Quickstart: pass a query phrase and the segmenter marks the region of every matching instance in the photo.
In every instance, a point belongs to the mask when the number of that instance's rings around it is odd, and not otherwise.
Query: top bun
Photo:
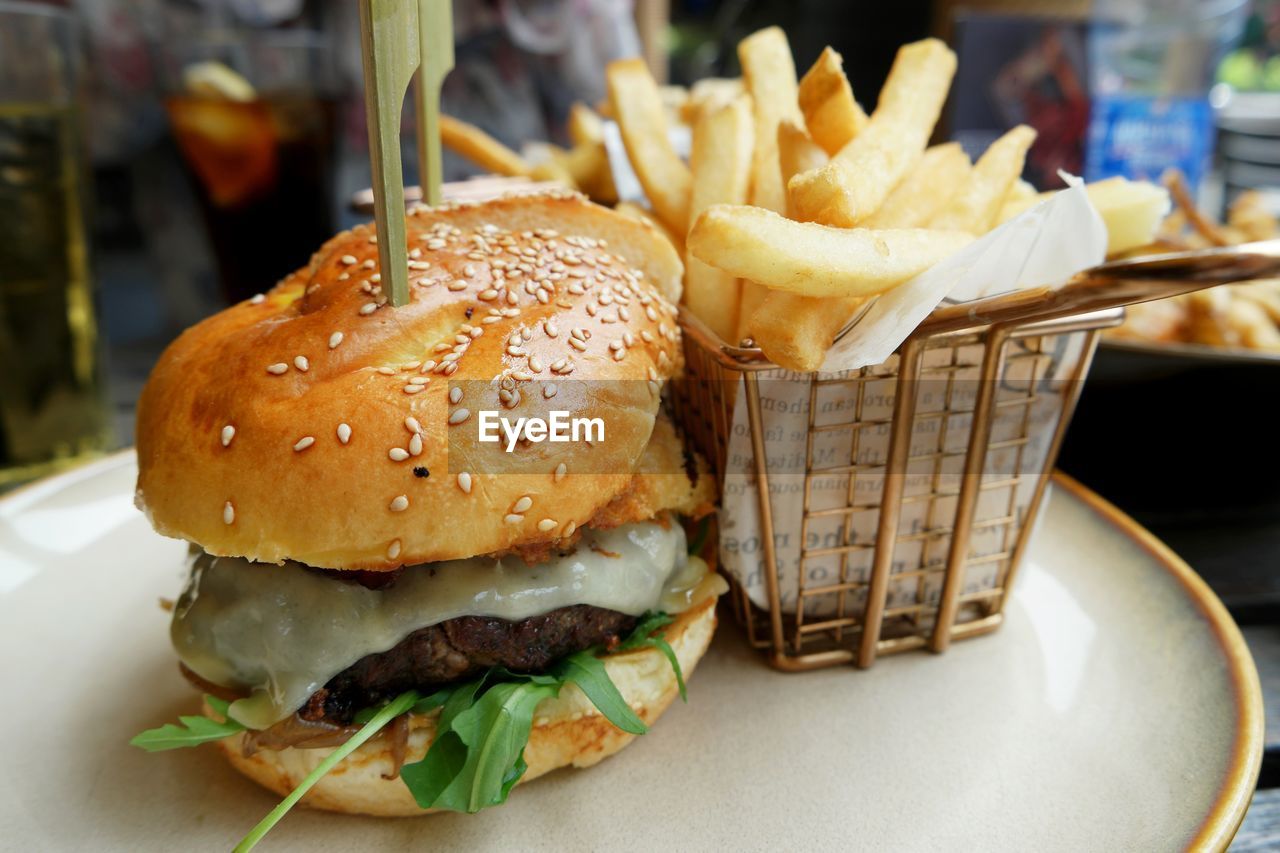
[[[682,269],[673,247],[653,228],[590,203],[577,194],[556,192],[413,210],[407,220],[411,301],[406,307],[389,307],[378,283],[376,236],[368,224],[337,236],[269,293],[227,309],[186,331],[165,351],[142,393],[138,415],[138,501],[160,533],[196,542],[210,553],[275,563],[289,559],[327,568],[389,570],[403,565],[488,554],[566,537],[627,489],[653,430],[660,382],[678,370],[681,353],[675,317]],[[605,442],[529,444],[508,455],[501,444],[476,443],[476,419],[461,410],[492,409],[514,418],[560,410],[605,421]],[[520,473],[505,473],[514,457],[521,460]]]

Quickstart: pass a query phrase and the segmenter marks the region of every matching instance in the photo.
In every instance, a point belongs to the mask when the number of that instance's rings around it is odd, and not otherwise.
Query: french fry
[[[863,224],[869,228],[898,228],[921,227],[943,207],[956,189],[964,185],[971,169],[970,161],[959,144],[953,142],[932,147],[926,150],[919,163],[890,194],[881,208],[866,219]]]
[[[797,215],[806,220],[847,227],[857,225],[880,207],[891,191],[919,160],[940,114],[956,65],[955,55],[937,39],[928,39],[901,47],[874,112],[866,126],[824,167],[792,178],[788,190]]]
[[[614,211],[623,215],[652,226],[670,241],[682,258],[685,254],[685,241],[677,237],[654,213],[643,207],[632,202],[620,202],[615,205]]]
[[[446,147],[489,172],[507,176],[529,176],[533,168],[520,155],[475,126],[455,118],[441,114],[440,119],[441,142]]]
[[[971,242],[973,236],[965,232],[916,229],[873,230],[865,229],[845,229],[790,220],[758,207],[716,205],[701,214],[689,234],[688,249],[698,259],[733,274],[773,288],[811,296],[855,297],[879,294],[916,275]]]
[[[688,211],[692,180],[690,170],[675,152],[668,137],[665,109],[657,86],[643,60],[635,58],[614,61],[606,68],[606,81],[611,105],[617,120],[629,160],[657,215],[672,233],[683,234],[688,230]]]
[[[577,146],[569,152],[562,163],[579,187],[594,200],[603,204],[611,204],[617,201],[616,189],[614,187],[606,150],[602,143],[593,144],[588,143]]]
[[[682,121],[693,128],[703,112],[719,108],[733,101],[744,93],[742,78],[702,78],[691,85],[689,92],[689,97],[681,108],[680,115]]]
[[[690,208],[691,220],[714,204],[744,204],[749,192],[754,130],[750,99],[743,94],[733,101],[702,113],[694,129],[691,156],[693,179]],[[733,276],[690,256],[686,262],[685,301],[689,309],[725,341],[736,344],[741,296],[739,282]]]
[[[780,174],[784,184],[794,175],[820,167],[828,162],[829,158],[825,150],[812,139],[801,124],[792,119],[785,119],[778,124],[777,135]]]
[[[786,211],[786,196],[778,166],[777,129],[779,122],[785,118],[802,121],[797,102],[797,85],[795,68],[787,38],[779,27],[770,27],[752,34],[738,44],[738,55],[743,71],[744,84],[752,99],[754,113],[755,141],[751,174],[752,181],[751,204],[780,213]]]
[[[778,163],[777,125],[784,118],[803,120],[797,103],[798,87],[795,66],[788,41],[782,30],[776,26],[759,30],[738,43],[738,55],[743,71],[743,84],[752,98],[755,130],[755,145],[752,159],[750,204],[783,214],[787,209],[786,189],[782,182]],[[742,281],[740,320],[749,319],[767,296],[764,288],[753,281]]]
[[[750,335],[772,361],[789,369],[807,371],[819,369],[837,334],[866,302],[866,298],[835,299],[805,296],[772,290],[747,325]],[[884,206],[867,220],[867,228],[912,228],[922,225],[949,197],[944,188],[960,186],[970,168],[969,159],[957,143],[948,143],[927,150],[916,169],[891,193]]]
[[[870,297],[837,298],[808,296],[782,291],[771,290],[747,324],[748,335],[773,363],[792,370],[811,371],[819,369],[836,336],[854,314]]]
[[[1086,189],[1091,203],[1098,212],[1107,226],[1108,238],[1107,255],[1116,255],[1154,242],[1162,221],[1169,212],[1171,204],[1169,194],[1163,187],[1147,182],[1129,181],[1121,176],[1086,185]]]
[[[798,90],[798,102],[810,136],[830,155],[836,155],[866,124],[869,118],[855,100],[848,80],[843,70],[842,56],[828,45],[800,82]]]
[[[1196,206],[1186,182],[1185,177],[1180,170],[1171,168],[1162,175],[1161,182],[1169,191],[1174,202],[1184,214],[1193,230],[1213,245],[1224,246],[1230,244],[1219,225],[1213,222],[1203,215]]]
[[[1022,172],[1026,154],[1036,137],[1036,132],[1028,126],[1020,125],[1008,131],[989,146],[975,164],[967,179],[951,197],[945,206],[928,222],[932,228],[963,230],[976,235],[983,234],[994,226],[1011,188]]]
[[[543,161],[532,168],[529,177],[535,181],[544,181],[558,183],[575,190],[580,188],[573,176],[560,159],[554,157]]]
[[[603,143],[602,118],[590,107],[581,101],[575,101],[570,108],[567,123],[567,132],[575,147]]]

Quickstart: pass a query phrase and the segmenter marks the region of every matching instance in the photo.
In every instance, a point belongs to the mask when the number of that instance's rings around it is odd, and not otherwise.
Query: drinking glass
[[[160,49],[166,92],[165,103],[172,131],[194,185],[214,254],[223,296],[232,303],[254,296],[301,266],[333,232],[333,177],[338,104],[332,44],[322,34],[306,31],[213,31],[168,40]]]
[[[0,2],[0,490],[102,453],[112,442],[103,383],[103,369],[86,230],[87,175],[84,145],[76,19],[66,11],[33,4]]]

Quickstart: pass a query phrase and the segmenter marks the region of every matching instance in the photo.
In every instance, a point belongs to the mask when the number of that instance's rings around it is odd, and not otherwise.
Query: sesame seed
[[[264,302],[266,298],[264,294],[259,293],[255,295],[249,300],[250,304],[256,305]]]
[[[622,349],[623,343],[621,339],[617,339],[610,342],[608,346],[610,351],[615,351]]]
[[[466,421],[470,416],[470,411],[466,408],[457,408],[450,415],[448,421],[449,425],[457,425]]]
[[[294,358],[294,365],[300,372],[307,372],[309,369],[309,361],[305,356],[299,355]]]
[[[233,524],[235,517],[235,512],[234,507],[231,501],[227,501],[224,505],[222,515],[224,524],[229,525]]]
[[[547,320],[544,324],[544,330],[548,337],[554,338],[558,336],[559,332],[558,326],[550,320]]]
[[[414,434],[410,440],[408,447],[409,451],[412,456],[420,456],[423,450],[423,440],[421,434]]]
[[[452,292],[459,292],[467,288],[467,282],[461,281],[453,281],[448,284],[447,289]]]
[[[623,307],[619,307],[618,312],[619,317],[624,321],[630,321],[630,311],[624,305]]]
[[[413,395],[425,390],[425,384],[418,384],[407,384],[402,389],[405,394]]]
[[[403,371],[411,371],[417,369],[421,363],[420,361],[415,360],[400,364],[400,369]]]
[[[449,399],[452,405],[460,402],[463,397],[463,388],[455,386],[449,390]]]
[[[336,433],[339,441],[344,445],[348,443],[351,437],[352,431],[351,427],[345,423],[341,423],[337,426]]]
[[[655,339],[653,335],[650,331],[646,330],[641,330],[640,335],[641,339],[648,343],[652,343]]]
[[[409,458],[409,452],[403,448],[397,447],[393,447],[388,451],[388,455],[391,460],[398,462],[403,461]]]
[[[522,514],[532,507],[533,502],[531,497],[527,495],[522,497],[513,505],[512,510],[513,513]]]
[[[571,521],[566,526],[562,535],[566,537],[570,536],[576,529],[576,523]]]
[[[387,550],[387,557],[393,560],[398,558],[401,552],[401,541],[397,539],[391,542]]]
[[[554,383],[548,383],[543,386],[542,392],[545,399],[549,399],[554,397],[558,392],[558,390]]]
[[[381,366],[376,368],[376,372],[382,375],[389,376],[396,375],[396,370],[388,366]]]
[[[376,303],[371,302],[369,303],[364,303],[359,310],[359,315],[366,316],[377,310],[378,307]]]
[[[513,513],[505,515],[505,522],[509,524],[518,524],[523,522],[525,516]]]
[[[337,279],[340,281],[346,281],[350,279],[350,274],[347,272],[343,272],[338,275]]]
[[[342,342],[344,338],[344,332],[336,331],[331,334],[328,340],[328,348],[331,350],[337,348]]]
[[[586,351],[586,344],[577,338],[570,338],[569,341],[570,346],[579,351]]]
[[[312,446],[315,442],[315,438],[312,436],[304,436],[297,441],[293,446],[294,451],[301,452]]]
[[[558,464],[553,474],[553,479],[555,482],[559,482],[567,475],[567,468],[566,464],[562,462],[563,463]]]
[[[231,425],[225,425],[221,431],[220,437],[222,446],[225,447],[229,446],[235,435],[236,431],[235,427]]]
[[[362,268],[371,270],[376,268],[376,262],[372,259],[366,259],[361,266]]]
[[[399,495],[392,500],[389,505],[389,509],[393,512],[401,512],[407,509],[409,501],[406,495]]]
[[[494,289],[490,288],[482,291],[478,294],[477,298],[482,301],[491,301],[498,297],[498,292]]]
[[[341,262],[345,265],[353,265],[357,263],[357,258],[352,255],[348,254],[341,257]]]
[[[559,523],[555,520],[550,518],[543,518],[538,524],[538,530],[542,532],[548,532],[556,527]]]
[[[658,314],[651,304],[645,308],[646,317],[652,322],[658,322]]]
[[[462,491],[467,494],[470,494],[472,489],[472,479],[470,474],[464,471],[459,473],[457,476],[457,482]]]
[[[541,360],[535,355],[531,355],[528,360],[528,366],[533,372],[538,373],[542,371],[543,367]]]
[[[266,369],[269,373],[276,375],[281,375],[288,371],[288,363],[280,362],[268,366]]]
[[[414,416],[409,416],[405,418],[404,423],[405,428],[412,434],[418,434],[422,432],[422,428],[420,423]]]
[[[380,283],[381,277],[379,273],[375,273],[371,275],[369,280],[374,283]]]

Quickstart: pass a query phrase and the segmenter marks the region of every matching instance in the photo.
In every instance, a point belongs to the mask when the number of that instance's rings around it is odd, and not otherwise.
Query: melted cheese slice
[[[263,729],[297,711],[316,690],[364,656],[390,650],[413,631],[461,616],[486,616],[518,621],[571,605],[588,604],[636,616],[655,609],[677,614],[701,598],[708,570],[701,559],[686,556],[685,532],[677,523],[644,522],[606,530],[586,530],[575,552],[531,566],[516,557],[474,558],[409,567],[387,588],[377,590],[307,570],[298,564],[267,565],[201,553],[195,554],[189,583],[174,612],[170,636],[182,662],[200,677],[219,685],[249,691],[249,696],[231,704],[231,716],[250,728]]]

